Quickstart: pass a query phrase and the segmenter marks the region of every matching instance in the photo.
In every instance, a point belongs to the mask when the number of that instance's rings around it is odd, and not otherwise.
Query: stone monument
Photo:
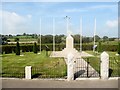
[[[68,53],[73,53],[71,54],[75,55],[79,52],[74,48],[74,40],[72,36],[70,35],[72,34],[68,34],[67,38],[66,39],[66,48],[63,49],[61,55],[65,57],[67,57]]]

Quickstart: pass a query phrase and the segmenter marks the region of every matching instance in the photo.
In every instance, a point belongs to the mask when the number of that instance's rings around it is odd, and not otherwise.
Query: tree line
[[[19,40],[26,39],[36,39],[37,42],[40,43],[40,35],[34,34],[28,34],[24,33],[20,35],[0,35],[0,44],[5,45],[3,44],[7,44],[7,42],[11,42],[10,39],[14,39],[14,42],[18,42]],[[52,43],[53,41],[53,35],[41,35],[41,40],[42,44]],[[59,43],[65,43],[66,35],[62,34],[60,35],[55,35],[55,43],[61,44]],[[107,41],[113,41],[117,38],[109,38],[108,36],[104,36],[101,38],[100,36],[96,35],[95,36],[96,42],[100,41],[100,40],[104,42]],[[82,36],[82,42],[84,43],[88,43],[93,42],[93,38],[95,37],[90,37]],[[74,39],[74,43],[79,43],[80,41],[80,35],[78,34],[74,34],[76,35],[72,35]]]

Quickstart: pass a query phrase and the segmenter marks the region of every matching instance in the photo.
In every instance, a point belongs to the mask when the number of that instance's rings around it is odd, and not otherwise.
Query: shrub
[[[0,53],[3,54],[4,53],[8,54],[14,52],[16,53],[16,45],[0,45],[0,50],[2,50]],[[20,50],[22,50],[22,52],[33,52],[33,49],[34,45],[32,44],[21,44],[20,46]],[[114,51],[118,52],[118,45],[106,45],[102,44],[102,51]],[[83,43],[82,48],[83,51],[88,50],[92,50],[93,45],[91,44],[84,44]],[[62,44],[56,44],[55,46],[55,50],[58,51],[59,51],[63,50],[66,46]],[[50,51],[52,51],[53,46],[52,45],[52,44],[42,44],[41,46],[41,50],[46,50],[46,49],[45,45],[47,45],[48,46]],[[80,47],[80,45],[79,44],[75,44],[74,46],[78,51]],[[35,45],[37,46],[37,52],[39,49],[39,45]]]
[[[37,48],[38,50],[36,42],[34,42],[33,51],[35,53],[37,53]]]
[[[120,54],[120,41],[118,44],[118,54]]]
[[[20,49],[19,42],[17,42],[16,45],[16,55],[20,55]]]
[[[102,48],[101,41],[99,41],[98,46],[97,50],[98,48],[98,52],[102,52]]]

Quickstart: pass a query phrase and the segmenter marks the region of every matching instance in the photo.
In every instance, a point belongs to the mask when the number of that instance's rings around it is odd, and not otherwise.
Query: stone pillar
[[[25,69],[25,79],[31,79],[31,66],[26,66]]]
[[[69,49],[73,49],[74,48],[73,44],[74,46],[74,41],[72,36],[69,34],[66,39],[66,48]]]
[[[101,55],[101,79],[108,79],[109,73],[109,55],[105,52],[104,51]]]
[[[74,72],[73,68],[75,67],[73,67],[74,63],[74,59],[73,61],[74,57],[72,53],[69,53],[67,57],[68,61],[67,59],[68,63],[67,61],[67,79],[68,81],[73,80],[74,80]]]

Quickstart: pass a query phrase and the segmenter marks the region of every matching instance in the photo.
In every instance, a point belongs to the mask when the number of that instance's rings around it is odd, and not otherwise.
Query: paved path
[[[23,80],[19,79],[21,80],[17,79],[3,79],[2,82],[2,88],[118,88],[118,80],[84,80],[68,81],[70,82],[62,80],[61,81],[53,80]]]
[[[94,56],[85,52],[84,51],[80,52],[76,50],[75,52],[73,49],[73,52],[71,52],[74,56],[75,58],[86,57],[91,57]],[[62,57],[67,58],[67,54],[71,53],[68,51],[69,52],[59,51],[53,51],[50,56],[51,57]]]

